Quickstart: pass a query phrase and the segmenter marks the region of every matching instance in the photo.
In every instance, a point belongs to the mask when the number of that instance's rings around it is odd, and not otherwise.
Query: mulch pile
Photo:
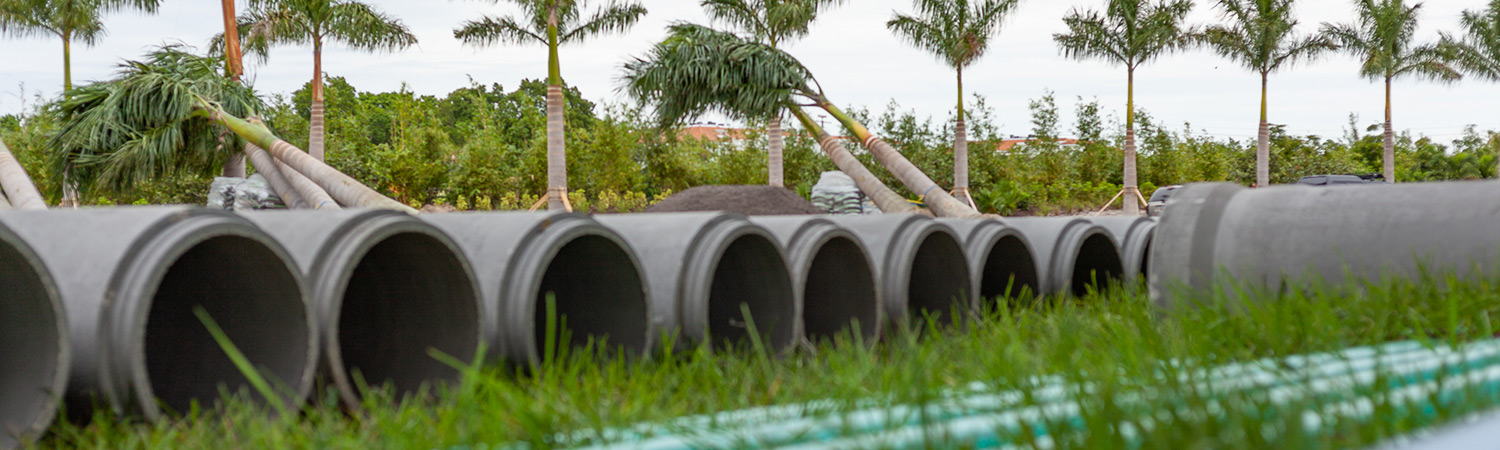
[[[825,213],[789,189],[764,185],[719,185],[694,187],[672,195],[658,203],[647,208],[646,212],[726,211],[747,215],[801,215],[820,214]]]

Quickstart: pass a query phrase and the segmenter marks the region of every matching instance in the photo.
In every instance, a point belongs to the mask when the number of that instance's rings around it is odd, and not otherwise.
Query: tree
[[[1479,11],[1466,10],[1460,18],[1465,34],[1460,38],[1443,33],[1443,43],[1459,67],[1478,78],[1500,82],[1500,0],[1491,0],[1487,9]]]
[[[567,209],[567,181],[565,139],[564,97],[558,50],[561,45],[579,43],[602,34],[624,32],[648,12],[644,6],[627,0],[618,2],[612,1],[584,16],[583,12],[588,9],[587,0],[508,0],[522,9],[522,15],[500,17],[486,16],[478,20],[467,21],[454,31],[454,36],[469,45],[486,46],[498,43],[521,44],[531,43],[546,45],[549,54],[547,104],[547,161],[548,183],[547,202],[550,210]],[[501,0],[489,0],[497,4]]]
[[[984,55],[988,49],[990,37],[999,32],[1002,23],[1010,12],[1019,4],[1019,0],[914,0],[918,16],[898,14],[886,24],[888,28],[914,45],[930,52],[956,72],[958,96],[954,142],[954,195],[974,206],[969,190],[967,139],[963,93],[963,71]]]
[[[801,108],[807,106],[822,108],[837,120],[885,167],[911,191],[918,193],[934,214],[944,217],[974,217],[980,215],[975,209],[951,196],[896,150],[832,103],[811,73],[800,61],[781,50],[729,33],[694,24],[677,24],[669,27],[669,37],[655,45],[647,57],[634,59],[625,64],[622,79],[626,93],[638,101],[653,106],[660,124],[673,124],[709,112],[718,112],[734,118],[762,117],[782,108],[788,109],[807,127],[839,169],[850,175],[862,191],[873,199],[887,213],[916,212],[914,208],[877,179],[841,147],[833,137],[821,132]]]
[[[225,61],[227,74],[232,81],[239,81],[243,73],[242,52],[240,45],[235,4],[234,0],[222,0],[221,5],[222,17],[225,29],[223,43],[223,53]],[[246,176],[245,157],[240,154],[230,154],[225,162],[222,172],[223,177],[238,177],[242,178]]]
[[[1270,150],[1268,111],[1268,80],[1270,74],[1298,63],[1312,60],[1336,47],[1328,38],[1318,35],[1304,36],[1297,33],[1295,29],[1300,22],[1295,19],[1293,9],[1295,0],[1218,0],[1217,4],[1229,24],[1208,26],[1199,37],[1200,41],[1220,55],[1237,62],[1261,76],[1261,98],[1256,157],[1256,183],[1262,187],[1270,184],[1269,160]]]
[[[1407,77],[1449,83],[1459,80],[1462,75],[1449,65],[1443,46],[1433,44],[1414,44],[1421,3],[1407,7],[1404,0],[1355,0],[1355,7],[1358,17],[1356,23],[1338,24],[1323,23],[1323,32],[1346,52],[1362,60],[1360,75],[1371,80],[1383,80],[1385,84],[1385,113],[1383,147],[1383,173],[1386,181],[1395,182],[1395,148],[1392,120],[1391,92],[1393,80]]]
[[[160,0],[0,0],[0,34],[21,38],[36,36],[55,36],[61,39],[63,44],[64,84],[64,94],[72,89],[71,74],[71,44],[75,41],[91,46],[106,33],[101,20],[106,13],[128,10],[137,10],[154,14]]]
[[[1139,214],[1139,189],[1137,183],[1135,129],[1134,79],[1137,68],[1165,54],[1186,48],[1195,32],[1184,25],[1183,21],[1193,7],[1192,0],[1164,0],[1154,3],[1144,0],[1110,0],[1104,12],[1074,10],[1063,19],[1070,32],[1054,34],[1054,40],[1066,56],[1081,60],[1098,59],[1125,66],[1127,70],[1126,138],[1124,152],[1124,209],[1127,214]]]
[[[843,0],[703,0],[701,4],[706,10],[711,20],[731,26],[741,34],[774,48],[787,44],[808,34],[811,24],[821,12],[841,2]],[[784,149],[784,136],[781,125],[781,108],[769,115],[768,128],[768,167],[769,185],[780,187],[784,185],[783,153]]]
[[[313,87],[310,119],[309,154],[319,161],[324,160],[325,121],[322,61],[323,44],[330,40],[343,43],[353,49],[372,52],[400,50],[415,44],[418,40],[401,21],[383,14],[367,4],[351,0],[250,0],[248,11],[240,17],[238,26],[246,47],[264,59],[271,45],[311,45],[313,49]],[[215,38],[215,42],[221,42],[222,36]]]

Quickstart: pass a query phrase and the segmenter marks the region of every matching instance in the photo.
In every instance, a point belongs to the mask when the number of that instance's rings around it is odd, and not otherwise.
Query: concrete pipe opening
[[[815,342],[830,339],[850,331],[852,327],[858,326],[859,336],[867,341],[875,339],[878,335],[879,307],[872,268],[864,251],[858,243],[848,237],[836,236],[825,242],[818,251],[807,269],[803,293],[803,317],[804,333],[808,339]]]
[[[0,228],[0,285],[5,290],[0,297],[0,419],[0,450],[16,447],[21,441],[34,439],[47,429],[57,410],[58,398],[66,387],[69,358],[63,312],[54,281],[39,260],[16,238]]]
[[[544,355],[548,326],[547,295],[553,295],[557,324],[564,325],[570,336],[569,346],[580,347],[591,342],[623,350],[628,354],[645,353],[648,343],[647,300],[640,273],[632,256],[614,240],[598,235],[585,235],[570,241],[561,247],[546,268],[536,292],[533,326],[535,355]]]
[[[1088,234],[1079,247],[1070,278],[1070,290],[1075,297],[1082,297],[1092,290],[1100,290],[1123,279],[1124,271],[1119,253],[1114,242],[1103,232]]]
[[[459,371],[435,358],[428,352],[436,351],[466,362],[478,351],[478,299],[466,266],[452,247],[432,234],[406,231],[395,233],[376,242],[351,267],[338,311],[337,330],[338,373],[344,377],[342,389],[354,389],[357,378],[372,386],[390,384],[400,393],[413,393],[432,381],[457,381]]]
[[[707,332],[716,347],[721,348],[749,342],[749,325],[752,320],[761,342],[770,350],[779,352],[795,343],[795,307],[791,281],[783,258],[776,244],[765,236],[757,234],[742,234],[731,241],[720,254],[710,282]],[[750,313],[748,319],[744,313],[745,308]]]
[[[262,395],[251,391],[244,373],[237,368],[194,311],[200,307],[223,331],[227,338],[275,387],[283,389],[301,382],[308,370],[311,336],[308,313],[299,281],[285,259],[259,241],[244,236],[222,235],[209,238],[191,246],[166,268],[154,290],[144,328],[144,356],[149,385],[136,387],[138,401],[153,404],[141,408],[151,412],[156,404],[171,412],[186,413],[194,402],[206,403],[220,398],[221,389],[250,392],[245,399],[264,403]],[[285,396],[296,406],[299,394],[286,391]]]
[[[1040,282],[1034,257],[1023,239],[1015,235],[1008,235],[1000,238],[984,257],[980,274],[980,298],[986,301],[1016,298],[1023,296],[1036,296],[1040,291]]]
[[[924,235],[912,260],[907,296],[907,314],[914,320],[923,320],[929,315],[943,325],[955,323],[954,312],[961,313],[970,309],[968,300],[970,293],[966,292],[970,286],[969,269],[962,247],[952,234],[934,230]]]

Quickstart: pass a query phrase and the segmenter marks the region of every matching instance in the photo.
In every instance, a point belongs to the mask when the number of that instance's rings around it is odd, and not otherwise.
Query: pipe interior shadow
[[[1071,276],[1071,292],[1076,297],[1083,297],[1091,290],[1098,291],[1114,283],[1120,283],[1123,279],[1123,273],[1122,260],[1116,247],[1104,233],[1097,233],[1087,237],[1080,247]]]
[[[566,243],[547,266],[535,299],[534,333],[537,355],[544,355],[548,326],[547,294],[552,294],[558,323],[565,327],[570,337],[568,342],[571,347],[581,347],[591,342],[624,350],[628,354],[640,354],[647,350],[648,318],[647,301],[640,273],[628,253],[612,240],[599,236],[583,236]]]
[[[969,271],[964,252],[957,240],[947,233],[931,233],[924,237],[913,260],[908,288],[908,316],[915,321],[923,321],[930,315],[940,324],[947,325],[955,322],[955,312],[962,313],[969,310],[968,296],[972,293],[966,292],[970,285]]]
[[[983,263],[981,274],[980,298],[987,302],[1006,304],[1005,300],[1019,297],[1023,295],[1036,295],[1039,291],[1038,273],[1033,256],[1021,239],[1015,236],[1003,236],[990,250]]]
[[[41,273],[29,263],[18,250],[0,240],[0,284],[4,290],[0,305],[0,448],[5,447],[13,428],[23,430],[45,420],[57,405],[54,396],[62,393],[47,392],[60,369],[60,339],[64,331],[58,328],[58,318]]]
[[[845,237],[834,237],[826,242],[818,251],[810,265],[804,287],[803,310],[804,334],[814,342],[831,339],[857,326],[860,336],[868,340],[875,337],[879,306],[875,288],[872,269],[864,252],[855,242]]]
[[[749,323],[742,310],[742,305],[748,308],[750,316],[762,342],[772,351],[780,351],[794,343],[794,297],[786,264],[772,241],[762,236],[745,235],[737,238],[725,249],[715,270],[710,286],[708,335],[717,347],[722,348],[749,341]]]

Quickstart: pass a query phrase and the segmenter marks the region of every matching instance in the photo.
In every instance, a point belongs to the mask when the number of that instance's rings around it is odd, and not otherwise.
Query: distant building
[[[1026,145],[1035,143],[1037,139],[1031,138],[1024,139],[1009,139],[1000,141],[996,145],[996,151],[1002,153],[1007,153],[1018,148],[1024,148]],[[1054,141],[1060,149],[1071,150],[1079,148],[1083,142],[1079,140],[1070,138],[1059,138]]]
[[[736,142],[746,140],[751,131],[764,133],[764,129],[733,128],[726,125],[709,122],[707,123],[691,124],[679,130],[679,136],[685,139],[700,140],[710,142]],[[786,136],[791,136],[791,130],[784,128],[782,133]]]

